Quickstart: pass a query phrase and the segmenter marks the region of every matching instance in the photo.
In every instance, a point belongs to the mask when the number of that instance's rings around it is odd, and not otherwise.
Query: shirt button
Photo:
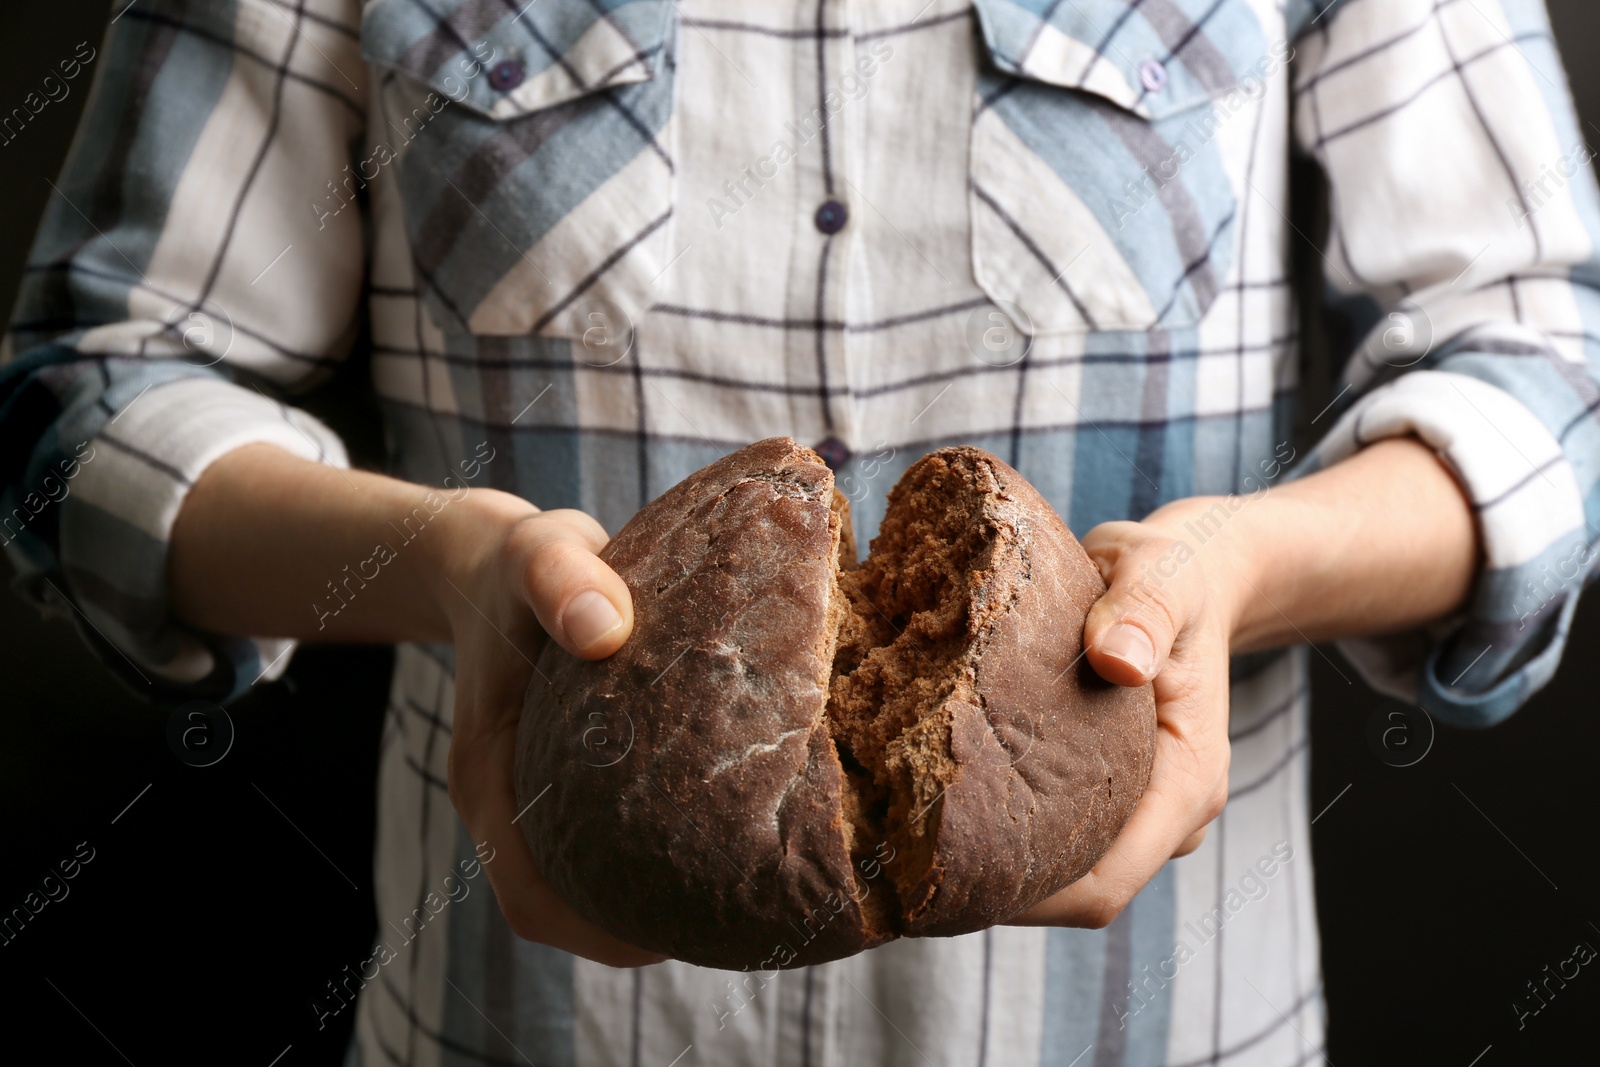
[[[836,471],[846,463],[850,457],[849,450],[839,440],[830,436],[817,444],[814,450],[824,461],[830,469]]]
[[[837,200],[829,199],[817,209],[814,220],[817,229],[823,233],[829,235],[836,234],[845,226],[848,220],[848,211],[845,205]]]
[[[490,69],[488,76],[489,83],[494,90],[504,93],[514,89],[523,82],[525,75],[525,69],[521,62],[514,60],[504,60]]]
[[[1141,82],[1147,92],[1154,93],[1158,92],[1167,84],[1167,71],[1162,63],[1153,59],[1143,61],[1139,68]]]

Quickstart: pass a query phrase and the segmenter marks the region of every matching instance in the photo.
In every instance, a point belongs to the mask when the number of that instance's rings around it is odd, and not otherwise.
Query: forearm
[[[1320,472],[1257,494],[1233,498],[1193,498],[1160,508],[1147,521],[1186,543],[1204,562],[1232,620],[1233,652],[1245,652],[1297,642],[1404,631],[1447,615],[1464,604],[1479,562],[1476,523],[1461,488],[1430,449],[1411,438],[1381,441]]]
[[[186,498],[172,531],[168,567],[168,587],[174,616],[192,625],[216,632],[335,641],[449,640],[451,631],[441,594],[448,591],[444,561],[460,524],[503,512],[531,513],[534,509],[510,495],[487,490],[430,488],[363,471],[344,471],[302,459],[270,445],[253,445],[226,454],[207,467]]]
[[[513,494],[487,489],[420,486],[365,472],[340,471],[268,446],[246,446],[225,454],[207,467],[184,501],[171,536],[167,585],[177,617],[211,631],[345,641],[437,640],[454,643],[453,707],[448,759],[449,796],[474,841],[488,843],[494,863],[484,865],[507,923],[516,934],[616,967],[658,962],[660,957],[624,944],[582,919],[543,879],[516,824],[519,806],[513,783],[522,706],[543,640],[552,639],[574,655],[597,659],[614,653],[631,633],[632,611],[627,585],[597,555],[608,538],[594,518],[572,510],[540,511]]]

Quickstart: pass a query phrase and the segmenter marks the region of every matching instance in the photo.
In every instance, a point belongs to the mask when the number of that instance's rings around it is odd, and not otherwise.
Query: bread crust
[[[977,488],[989,536],[952,689],[940,707],[946,776],[925,820],[932,839],[918,846],[901,827],[852,825],[851,788],[829,727],[827,707],[839,630],[850,607],[837,582],[841,540],[853,545],[830,470],[812,451],[780,437],[756,443],[702,469],[640,511],[600,554],[631,588],[635,614],[634,634],[618,653],[600,662],[577,661],[551,642],[540,657],[518,733],[517,787],[522,825],[536,863],[558,893],[587,919],[632,944],[706,967],[771,970],[840,959],[898,936],[963,934],[1007,920],[1085,874],[1121,830],[1147,782],[1154,751],[1155,719],[1151,688],[1125,689],[1102,682],[1080,655],[1083,618],[1105,589],[1097,570],[1056,513],[1015,470],[981,448],[944,448],[914,463],[895,492],[931,472]]]
[[[1088,611],[1107,589],[1096,567],[1055,511],[1015,469],[983,449],[962,447],[939,450],[921,461],[968,467],[978,473],[998,532],[987,596],[1011,599],[1007,610],[996,612],[980,649],[968,657],[971,684],[959,686],[951,705],[951,754],[959,770],[940,801],[936,845],[930,869],[906,898],[906,935],[948,936],[983,929],[1021,913],[1086,874],[1111,845],[1142,795],[1153,764],[1156,720],[1152,687],[1124,688],[1102,681],[1083,656],[1082,633]]]
[[[540,656],[517,739],[519,807],[550,788],[520,820],[540,871],[581,915],[631,944],[702,965],[727,968],[793,966],[851,955],[885,938],[867,932],[840,821],[842,772],[822,716],[833,654],[828,617],[840,528],[832,510],[833,475],[816,454],[786,439],[771,439],[734,453],[692,475],[638,513],[599,554],[629,585],[635,612],[634,634],[619,653],[597,663],[578,660],[551,643]]]

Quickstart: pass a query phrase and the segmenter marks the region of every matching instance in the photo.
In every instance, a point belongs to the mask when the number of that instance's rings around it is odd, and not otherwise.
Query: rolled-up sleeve
[[[1465,609],[1425,631],[1344,642],[1345,650],[1372,685],[1459,725],[1484,726],[1503,720],[1552,677],[1580,592],[1594,573],[1600,527],[1600,379],[1600,198],[1543,5],[1537,0],[1489,0],[1444,6],[1425,0],[1332,6],[1297,42],[1295,137],[1328,177],[1330,214],[1325,280],[1336,315],[1359,324],[1362,340],[1344,368],[1334,423],[1298,473],[1320,469],[1379,439],[1410,434],[1432,447],[1471,500],[1482,547],[1482,568]]]
[[[166,591],[169,534],[189,489],[212,460],[245,444],[271,443],[305,458],[343,467],[349,461],[336,433],[286,400],[324,378],[345,354],[356,331],[365,254],[356,183],[346,181],[349,149],[364,129],[365,69],[359,58],[355,0],[316,0],[297,9],[259,0],[197,4],[151,0],[123,11],[98,49],[83,48],[94,81],[75,142],[41,222],[0,364],[0,539],[15,567],[19,591],[47,610],[70,618],[104,663],[138,691],[152,697],[225,699],[283,671],[292,641],[201,632],[172,618]]]

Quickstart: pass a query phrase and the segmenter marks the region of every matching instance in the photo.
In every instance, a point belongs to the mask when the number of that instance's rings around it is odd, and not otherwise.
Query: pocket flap
[[[505,119],[561,104],[604,89],[653,79],[664,52],[672,11],[669,0],[438,0],[427,4],[411,0],[376,0],[365,9],[362,22],[362,56],[370,63],[404,72],[459,105],[492,118]]]
[[[1280,64],[1289,51],[1286,43],[1270,49],[1261,25],[1247,0],[1079,0],[1046,3],[1041,0],[974,0],[985,43],[996,68],[1015,76],[1094,94],[1146,119],[1159,120],[1225,95],[1265,67]]]

